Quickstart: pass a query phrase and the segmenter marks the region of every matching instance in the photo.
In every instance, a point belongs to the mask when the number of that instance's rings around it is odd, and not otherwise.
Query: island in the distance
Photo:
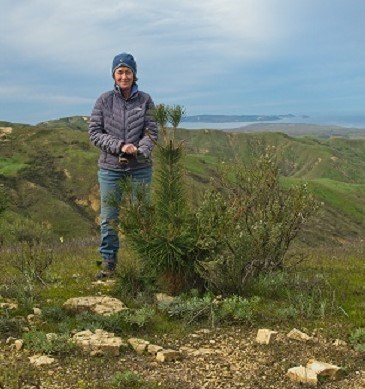
[[[279,115],[218,115],[204,114],[202,115],[186,116],[182,118],[182,122],[192,122],[213,123],[217,123],[238,122],[257,122],[276,121],[286,119],[295,118],[295,115],[291,114]]]

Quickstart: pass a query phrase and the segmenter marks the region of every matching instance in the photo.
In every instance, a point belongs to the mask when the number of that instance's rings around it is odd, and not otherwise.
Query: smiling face
[[[114,79],[116,83],[121,89],[123,93],[123,95],[128,96],[129,96],[134,80],[134,76],[133,72],[130,68],[122,66],[118,68],[117,68],[114,73]]]

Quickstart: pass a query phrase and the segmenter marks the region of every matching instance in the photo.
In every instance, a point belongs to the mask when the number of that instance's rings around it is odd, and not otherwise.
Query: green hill
[[[294,137],[278,132],[232,133],[216,130],[192,130],[180,129],[177,133],[178,138],[186,141],[186,163],[189,184],[194,197],[201,192],[210,177],[221,163],[239,161],[247,164],[268,146],[275,147],[284,186],[304,180],[324,204],[320,215],[306,231],[302,239],[312,242],[335,240],[339,242],[361,238],[365,232],[365,139]],[[35,126],[0,122],[0,184],[4,186],[9,195],[8,208],[2,217],[2,231],[7,231],[6,226],[16,220],[27,216],[51,229],[59,236],[80,238],[97,233],[98,199],[98,189],[96,177],[98,150],[88,142],[87,117],[70,117],[41,123]]]

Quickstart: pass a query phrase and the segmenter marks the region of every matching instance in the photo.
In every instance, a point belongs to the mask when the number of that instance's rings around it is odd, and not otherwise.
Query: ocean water
[[[180,123],[180,127],[190,129],[217,129],[226,130],[235,129],[253,124],[268,123],[291,123],[306,124],[329,125],[333,125],[348,128],[365,128],[365,115],[314,115],[307,117],[298,116],[291,118],[272,121],[239,122],[216,123],[200,122],[184,122]]]

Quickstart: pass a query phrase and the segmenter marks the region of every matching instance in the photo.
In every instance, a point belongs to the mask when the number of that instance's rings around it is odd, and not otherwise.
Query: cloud
[[[31,89],[16,85],[10,85],[6,86],[2,85],[0,87],[0,101],[5,101],[8,103],[12,101],[16,102],[21,98],[25,102],[38,102],[48,104],[75,105],[79,105],[92,104],[95,102],[94,99],[80,96],[70,95],[64,95],[46,92],[35,92]]]
[[[142,0],[138,1],[110,0],[106,3],[95,0],[64,0],[60,2],[49,2],[45,0],[19,0],[15,2],[6,1],[3,7],[5,17],[0,26],[0,43],[9,54],[3,60],[4,66],[16,73],[23,64],[54,71],[53,83],[60,83],[59,79],[79,75],[79,83],[93,82],[90,78],[108,77],[113,56],[121,51],[130,51],[136,56],[141,81],[146,87],[167,97],[178,93],[187,94],[193,88],[198,88],[229,76],[232,65],[242,62],[246,65],[258,59],[264,59],[274,52],[277,43],[282,36],[283,30],[278,25],[276,16],[280,10],[271,6],[271,0],[199,0],[188,0],[175,4],[168,0]],[[28,85],[33,81],[25,79],[21,83]],[[37,83],[49,82],[38,79]]]
[[[149,1],[151,0],[131,1],[110,0],[106,3],[94,0],[51,2],[44,0],[29,1],[22,0],[15,2],[7,2],[3,10],[5,17],[0,25],[1,43],[20,55],[35,61],[41,60],[56,64],[68,64],[74,68],[91,62],[96,66],[105,54],[125,47],[131,51],[135,50],[144,57],[161,55],[183,57],[184,55],[202,59],[214,56],[228,59],[253,57],[264,54],[268,46],[268,38],[271,42],[275,37],[276,29],[267,6],[267,1],[253,0],[239,1],[233,0],[219,1],[215,0],[185,1],[180,4],[174,4],[167,0]]]
[[[105,2],[98,0],[65,0],[54,2],[46,0],[2,0],[3,19],[0,28],[0,47],[3,54],[0,58],[0,97],[3,102],[8,94],[9,101],[33,99],[41,104],[52,99],[58,107],[73,100],[76,106],[84,102],[86,112],[90,107],[90,101],[113,84],[110,74],[112,58],[121,51],[133,52],[138,64],[139,85],[159,101],[185,104],[191,113],[209,112],[209,106],[222,112],[249,108],[251,104],[275,104],[279,93],[281,101],[297,101],[299,106],[304,99],[311,99],[310,89],[317,91],[318,98],[341,92],[341,86],[347,86],[342,92],[348,96],[358,96],[365,79],[362,70],[365,59],[363,38],[365,29],[362,17],[365,11],[365,3],[361,0],[334,0],[328,1],[306,0],[186,0],[179,2],[168,0],[109,0]]]

